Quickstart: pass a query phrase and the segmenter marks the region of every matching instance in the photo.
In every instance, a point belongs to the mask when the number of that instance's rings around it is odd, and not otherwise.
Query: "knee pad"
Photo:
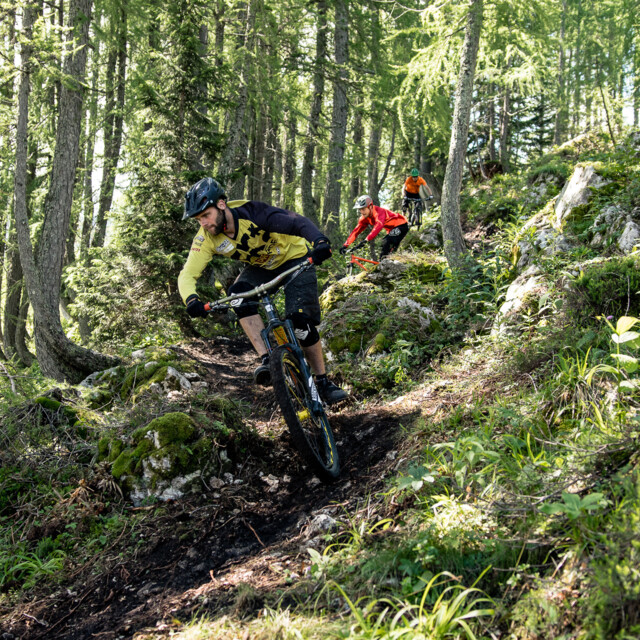
[[[239,319],[259,314],[259,304],[253,300],[247,301],[238,299],[231,302],[233,310]],[[231,285],[228,289],[228,294],[230,295],[245,292],[255,288],[246,282],[238,282]]]
[[[306,347],[314,345],[319,341],[320,337],[315,325],[309,316],[301,312],[295,312],[288,316],[294,327],[294,332],[302,347]]]

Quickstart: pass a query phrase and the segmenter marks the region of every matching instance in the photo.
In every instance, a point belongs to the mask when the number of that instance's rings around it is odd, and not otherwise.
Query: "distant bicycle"
[[[285,271],[272,280],[249,291],[235,294],[205,305],[205,309],[211,313],[230,310],[243,298],[257,298],[266,315],[267,323],[261,335],[270,357],[271,378],[275,397],[279,405],[295,446],[303,458],[323,481],[328,482],[336,479],[340,471],[340,464],[334,436],[308,364],[295,334],[292,322],[288,319],[282,320],[279,315],[269,292],[276,289],[288,276],[291,276],[281,291],[294,279],[314,264],[310,258],[307,262],[297,265]]]
[[[413,227],[414,226],[419,229],[422,224],[423,200],[410,198],[403,198],[402,211],[408,221],[409,227]],[[433,196],[430,196],[424,200],[427,201],[433,199]]]

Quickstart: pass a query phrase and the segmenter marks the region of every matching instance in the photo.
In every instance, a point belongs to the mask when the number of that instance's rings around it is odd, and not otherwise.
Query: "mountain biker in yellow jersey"
[[[201,180],[191,187],[185,197],[183,221],[195,217],[201,228],[193,240],[188,258],[178,278],[179,292],[191,317],[207,317],[205,306],[196,293],[196,282],[215,253],[243,262],[247,265],[227,291],[228,295],[248,291],[265,283],[292,266],[303,262],[310,256],[316,266],[331,257],[330,242],[311,221],[295,213],[259,201],[236,201],[227,203],[227,196],[222,186],[209,176]],[[315,266],[297,277],[285,290],[285,313],[292,321],[297,336],[314,375],[316,386],[323,401],[328,404],[333,404],[347,397],[347,393],[327,378],[323,353],[317,326],[320,322],[320,313]],[[264,327],[257,301],[243,300],[234,309],[242,327],[262,361],[253,374],[255,382],[264,385],[270,385],[269,357],[260,333]]]
[[[364,245],[366,241],[371,242],[380,232],[384,228],[388,233],[383,242],[380,256],[381,260],[390,253],[397,250],[400,243],[408,232],[408,223],[405,216],[375,205],[369,195],[362,195],[356,199],[354,208],[359,210],[360,217],[356,226],[351,233],[340,250],[343,255],[346,251],[347,247],[353,243],[357,237],[371,225],[373,228],[364,241],[355,246],[358,248]]]

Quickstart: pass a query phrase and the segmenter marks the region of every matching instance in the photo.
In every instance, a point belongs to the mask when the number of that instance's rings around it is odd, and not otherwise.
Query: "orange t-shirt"
[[[411,194],[418,195],[421,185],[427,186],[426,182],[420,175],[415,182],[412,176],[408,176],[404,184],[404,188],[406,192]]]

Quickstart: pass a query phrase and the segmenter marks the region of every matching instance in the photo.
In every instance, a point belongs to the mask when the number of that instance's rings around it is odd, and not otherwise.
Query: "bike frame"
[[[283,289],[295,279],[301,273],[312,266],[313,263],[309,257],[309,262],[297,265],[285,271],[272,280],[249,291],[235,294],[205,305],[207,311],[227,310],[233,307],[232,302],[240,299],[257,298],[266,315],[266,326],[261,332],[261,337],[269,354],[278,346],[284,346],[296,355],[300,363],[304,377],[311,393],[312,399],[311,411],[315,415],[319,415],[323,412],[322,403],[313,379],[313,376],[302,349],[295,335],[293,324],[289,319],[281,319],[273,302],[269,292],[276,287],[288,276],[292,276]]]
[[[356,265],[360,267],[363,271],[369,271],[366,266],[361,263],[369,263],[375,266],[379,264],[379,262],[371,259],[367,259],[362,257],[351,254],[350,261],[350,265]]]
[[[403,212],[405,212],[408,217],[409,224],[411,225],[415,215],[415,223],[420,227],[422,220],[422,214],[425,208],[424,203],[422,199],[405,198],[405,202],[403,204]]]

